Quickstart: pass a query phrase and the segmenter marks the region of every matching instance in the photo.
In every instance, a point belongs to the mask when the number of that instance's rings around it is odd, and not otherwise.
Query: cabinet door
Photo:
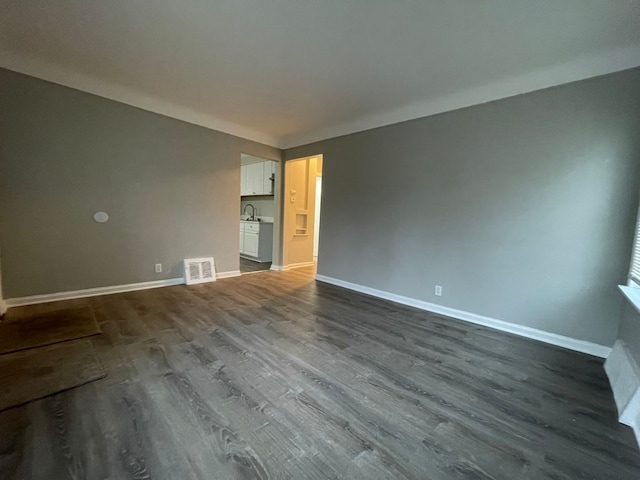
[[[264,193],[264,178],[263,180],[264,172],[263,163],[255,163],[247,166],[247,180],[248,178],[247,187],[247,195],[260,195]]]
[[[240,237],[239,245],[239,249],[240,253],[244,253],[244,231],[241,227],[240,232],[240,234],[239,239]]]
[[[247,177],[248,169],[246,165],[242,166],[241,167],[241,195],[247,195],[248,187],[248,179]]]
[[[244,254],[253,256],[258,257],[259,234],[251,232],[245,232],[244,237],[244,244],[243,248]]]
[[[272,195],[274,193],[273,190],[274,182],[271,181],[272,175],[276,174],[275,173],[275,167],[277,162],[271,161],[264,162],[263,186],[263,190],[264,194],[268,195]]]

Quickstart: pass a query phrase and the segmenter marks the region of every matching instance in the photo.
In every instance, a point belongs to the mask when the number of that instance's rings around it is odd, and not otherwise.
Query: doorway
[[[280,197],[278,193],[280,169],[280,162],[243,153],[240,159],[241,178],[240,185],[239,253],[239,269],[241,274],[254,273],[271,269],[274,249],[277,245],[277,239],[276,235],[279,229],[279,211]]]
[[[313,253],[314,261],[318,262],[317,261],[319,246],[320,219],[321,196],[322,188],[322,174],[316,174],[315,206],[314,229],[314,240]]]
[[[283,222],[283,270],[300,267],[315,265],[319,249],[320,213],[322,185],[322,176],[323,158],[321,154],[288,161],[285,164]]]

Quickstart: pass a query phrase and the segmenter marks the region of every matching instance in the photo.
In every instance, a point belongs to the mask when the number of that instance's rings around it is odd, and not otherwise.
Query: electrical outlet
[[[438,296],[442,296],[442,291],[443,287],[439,285],[436,285],[435,288],[435,295]]]
[[[162,271],[162,264],[158,263],[159,264],[155,264],[155,273],[161,273]]]

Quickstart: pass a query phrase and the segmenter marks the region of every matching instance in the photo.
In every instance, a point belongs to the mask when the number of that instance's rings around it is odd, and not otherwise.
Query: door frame
[[[304,160],[310,160],[316,158],[320,165],[320,176],[322,176],[323,170],[324,156],[322,153],[282,160],[282,173],[281,218],[279,234],[280,238],[281,250],[279,258],[281,263],[273,263],[271,268],[274,270],[287,270],[300,267],[313,265],[316,263],[312,255],[311,261],[298,263],[287,263],[287,239],[285,235],[286,221],[285,217],[286,213],[288,194],[285,190],[287,183],[287,166],[294,162]],[[313,188],[315,193],[316,176],[318,176],[317,171],[313,173],[309,172],[309,177],[313,177]],[[315,194],[313,201],[315,205]],[[315,208],[313,214],[315,218]],[[313,225],[314,222],[309,223]]]
[[[282,198],[283,188],[284,160],[281,158],[276,158],[250,153],[246,151],[241,151],[239,157],[239,169],[241,172],[242,162],[242,155],[247,155],[268,161],[272,161],[276,162],[275,170],[274,193],[274,213],[272,251],[272,270],[278,270],[278,268],[273,268],[274,265],[280,265],[282,257],[282,237],[281,233],[282,227]],[[239,201],[239,210],[242,211],[242,195],[240,190]],[[240,258],[239,245],[239,238],[236,243],[238,250],[238,259]],[[239,180],[239,186],[241,189],[241,177]],[[240,218],[238,215],[238,224]],[[239,233],[239,226],[237,230]]]

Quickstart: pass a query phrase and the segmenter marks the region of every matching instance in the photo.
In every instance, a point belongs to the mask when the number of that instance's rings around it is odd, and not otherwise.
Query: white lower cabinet
[[[246,255],[249,255],[254,257],[258,257],[259,247],[259,233],[245,232],[244,239],[244,244],[243,248]]]
[[[268,262],[272,260],[273,230],[273,223],[262,223],[241,221],[240,228],[240,254],[251,258],[261,262]]]

